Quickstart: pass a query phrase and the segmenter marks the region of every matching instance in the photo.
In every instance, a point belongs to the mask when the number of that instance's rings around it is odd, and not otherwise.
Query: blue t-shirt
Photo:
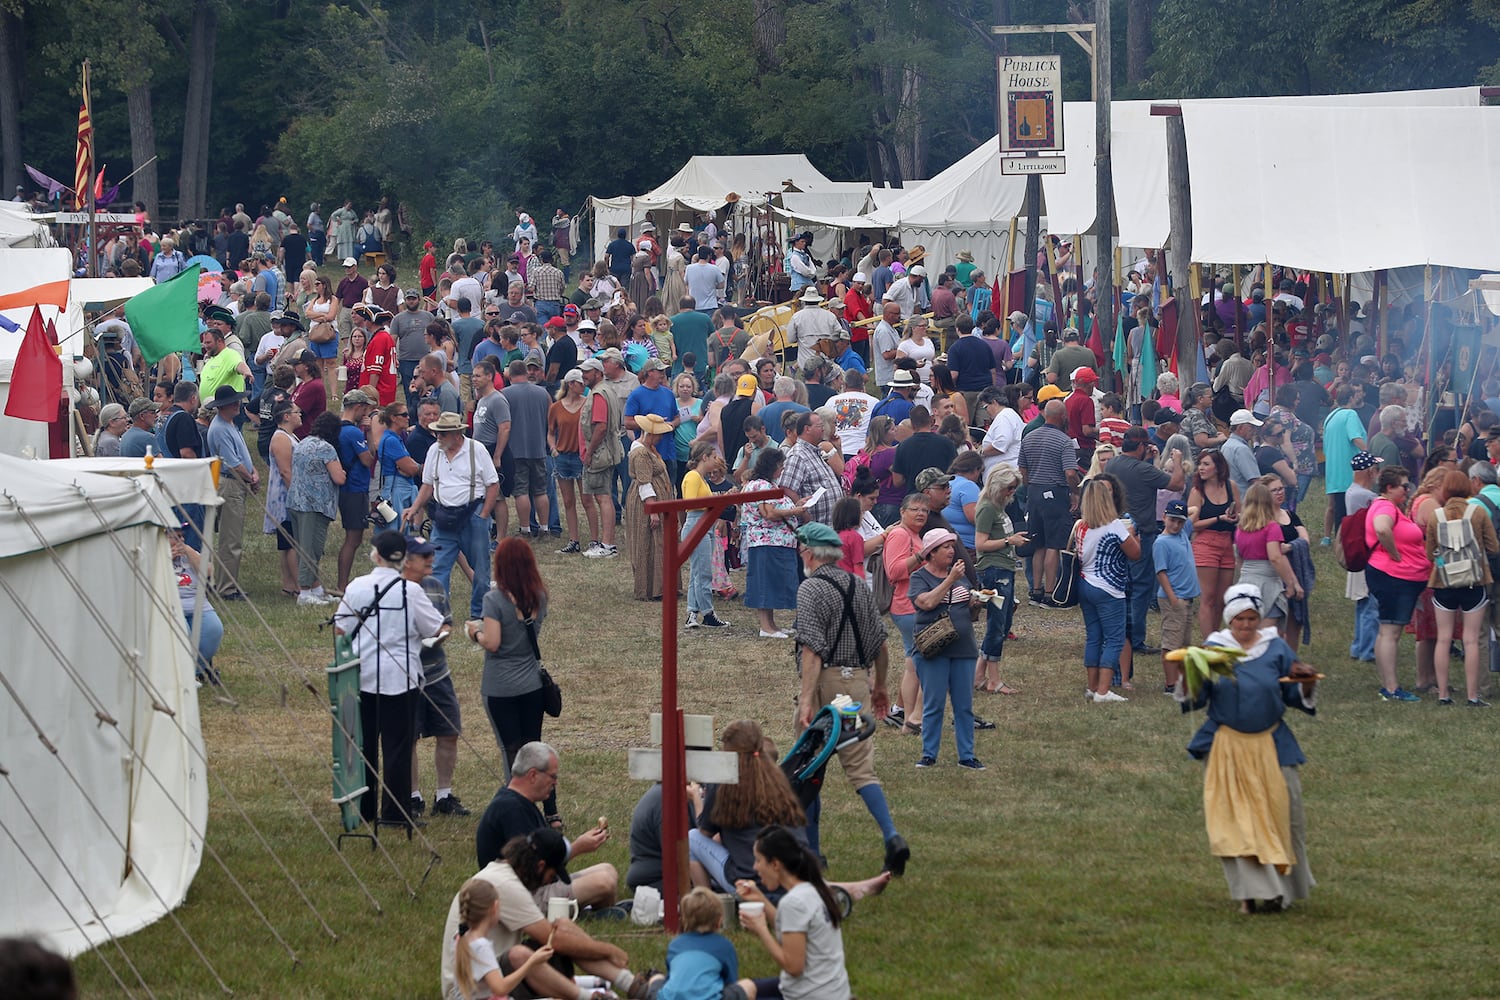
[[[358,457],[368,452],[368,444],[364,432],[358,427],[346,421],[340,428],[337,448],[340,460],[346,470],[346,482],[340,488],[340,492],[360,494],[368,494],[371,482],[371,472]]]
[[[653,390],[642,385],[632,390],[627,399],[624,411],[625,418],[654,413],[669,421],[676,418],[678,409],[675,394],[664,384]],[[676,461],[676,446],[673,434],[662,434],[656,445],[658,452],[669,467]],[[633,429],[633,423],[627,419],[626,424]],[[639,436],[638,430],[634,436]]]
[[[667,950],[667,979],[657,994],[657,1000],[719,1000],[725,987],[738,979],[737,955],[732,943],[720,933],[681,933],[671,941]]]
[[[503,345],[490,339],[486,338],[474,348],[471,361],[468,368],[468,373],[472,374],[472,363],[489,358],[495,359],[497,368],[504,370],[504,359],[507,352]]]
[[[942,513],[954,532],[967,547],[972,549],[975,542],[975,527],[964,511],[964,506],[971,503],[978,504],[981,488],[978,484],[962,476],[956,476],[951,482],[951,491],[949,503]]]
[[[783,415],[787,412],[793,412],[800,413],[809,412],[809,408],[794,401],[786,401],[778,400],[764,406],[759,414],[764,424],[767,433],[778,445],[784,441],[784,433],[782,425]]]
[[[1176,595],[1184,600],[1200,597],[1201,588],[1197,575],[1190,538],[1185,532],[1170,534],[1163,532],[1156,537],[1152,549],[1154,573],[1166,572],[1167,579]],[[1158,596],[1164,598],[1165,594],[1158,586]]]
[[[1355,452],[1352,442],[1354,438],[1365,439],[1365,427],[1356,410],[1346,408],[1334,410],[1327,418],[1324,425],[1324,447],[1326,472],[1325,491],[1330,494],[1346,492],[1352,482],[1352,471],[1350,462]]]
[[[380,462],[383,479],[389,480],[399,476],[398,463],[402,458],[410,458],[411,456],[403,440],[393,432],[388,431],[382,436],[378,454]]]
[[[477,317],[471,316],[454,319],[452,325],[457,345],[457,369],[460,374],[471,374],[473,355],[476,344],[485,338],[483,320]]]
[[[846,371],[852,368],[858,371],[862,374],[867,374],[868,370],[863,360],[851,347],[836,362],[840,369]]]

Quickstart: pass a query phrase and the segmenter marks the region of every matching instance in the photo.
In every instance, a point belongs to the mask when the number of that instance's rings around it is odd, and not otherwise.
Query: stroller
[[[853,722],[847,721],[841,712],[826,704],[815,715],[812,722],[799,736],[779,764],[804,809],[808,809],[821,793],[827,765],[837,751],[871,737],[875,731],[874,721],[858,715]],[[836,885],[830,887],[839,905],[842,919],[852,914],[853,900],[846,890]]]

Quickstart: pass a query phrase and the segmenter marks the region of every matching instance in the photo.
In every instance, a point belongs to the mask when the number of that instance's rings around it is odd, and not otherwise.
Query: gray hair
[[[1381,432],[1387,436],[1391,435],[1393,431],[1404,430],[1406,426],[1406,409],[1400,405],[1392,404],[1384,407],[1380,412]]]
[[[724,396],[732,394],[735,389],[735,378],[729,375],[721,373],[715,376],[712,387],[715,396]]]
[[[773,382],[773,392],[777,397],[793,398],[797,390],[797,385],[796,380],[789,376],[783,375],[777,375]]]
[[[1491,486],[1500,484],[1500,478],[1497,474],[1496,468],[1487,461],[1479,460],[1470,465],[1469,474],[1471,478],[1479,481],[1482,485]]]
[[[815,561],[821,564],[836,563],[845,556],[842,547],[832,546],[803,546]]]
[[[1157,391],[1164,395],[1175,395],[1179,392],[1180,385],[1179,378],[1173,373],[1169,371],[1161,373],[1157,378],[1156,383]]]
[[[1021,480],[1019,471],[1009,463],[1001,462],[993,467],[986,476],[982,494],[984,499],[998,506],[1003,492],[1020,484]]]
[[[546,742],[534,741],[524,744],[516,755],[511,767],[512,777],[522,777],[534,771],[546,771],[551,761],[558,756],[555,750]]]

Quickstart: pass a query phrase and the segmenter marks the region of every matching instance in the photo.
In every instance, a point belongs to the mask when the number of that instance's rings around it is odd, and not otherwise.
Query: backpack
[[[1487,497],[1480,494],[1474,498],[1489,511],[1492,523],[1496,528],[1497,534],[1500,534],[1500,509]],[[1492,579],[1500,581],[1500,554],[1488,556]]]
[[[1344,518],[1340,524],[1338,553],[1340,563],[1347,572],[1363,572],[1367,567],[1371,548],[1366,542],[1366,525],[1369,507],[1367,506]]]
[[[1484,581],[1485,554],[1479,544],[1467,511],[1457,519],[1448,518],[1443,507],[1437,507],[1434,513],[1437,546],[1433,559],[1438,581],[1443,588],[1462,588],[1482,586]]]

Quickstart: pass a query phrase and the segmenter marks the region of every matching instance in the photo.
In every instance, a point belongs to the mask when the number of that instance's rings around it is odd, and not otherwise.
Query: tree
[[[17,186],[24,183],[21,116],[21,103],[25,77],[25,66],[21,8],[19,4],[13,9],[7,4],[0,4],[0,158],[3,162],[3,190],[6,196]]]
[[[200,219],[206,214],[206,186],[213,91],[213,70],[217,40],[219,12],[215,0],[191,0],[191,24],[188,41],[185,45],[169,18],[164,15],[159,19],[163,32],[181,57],[187,61],[189,70],[181,148],[182,152],[179,176],[179,216],[183,219]]]

